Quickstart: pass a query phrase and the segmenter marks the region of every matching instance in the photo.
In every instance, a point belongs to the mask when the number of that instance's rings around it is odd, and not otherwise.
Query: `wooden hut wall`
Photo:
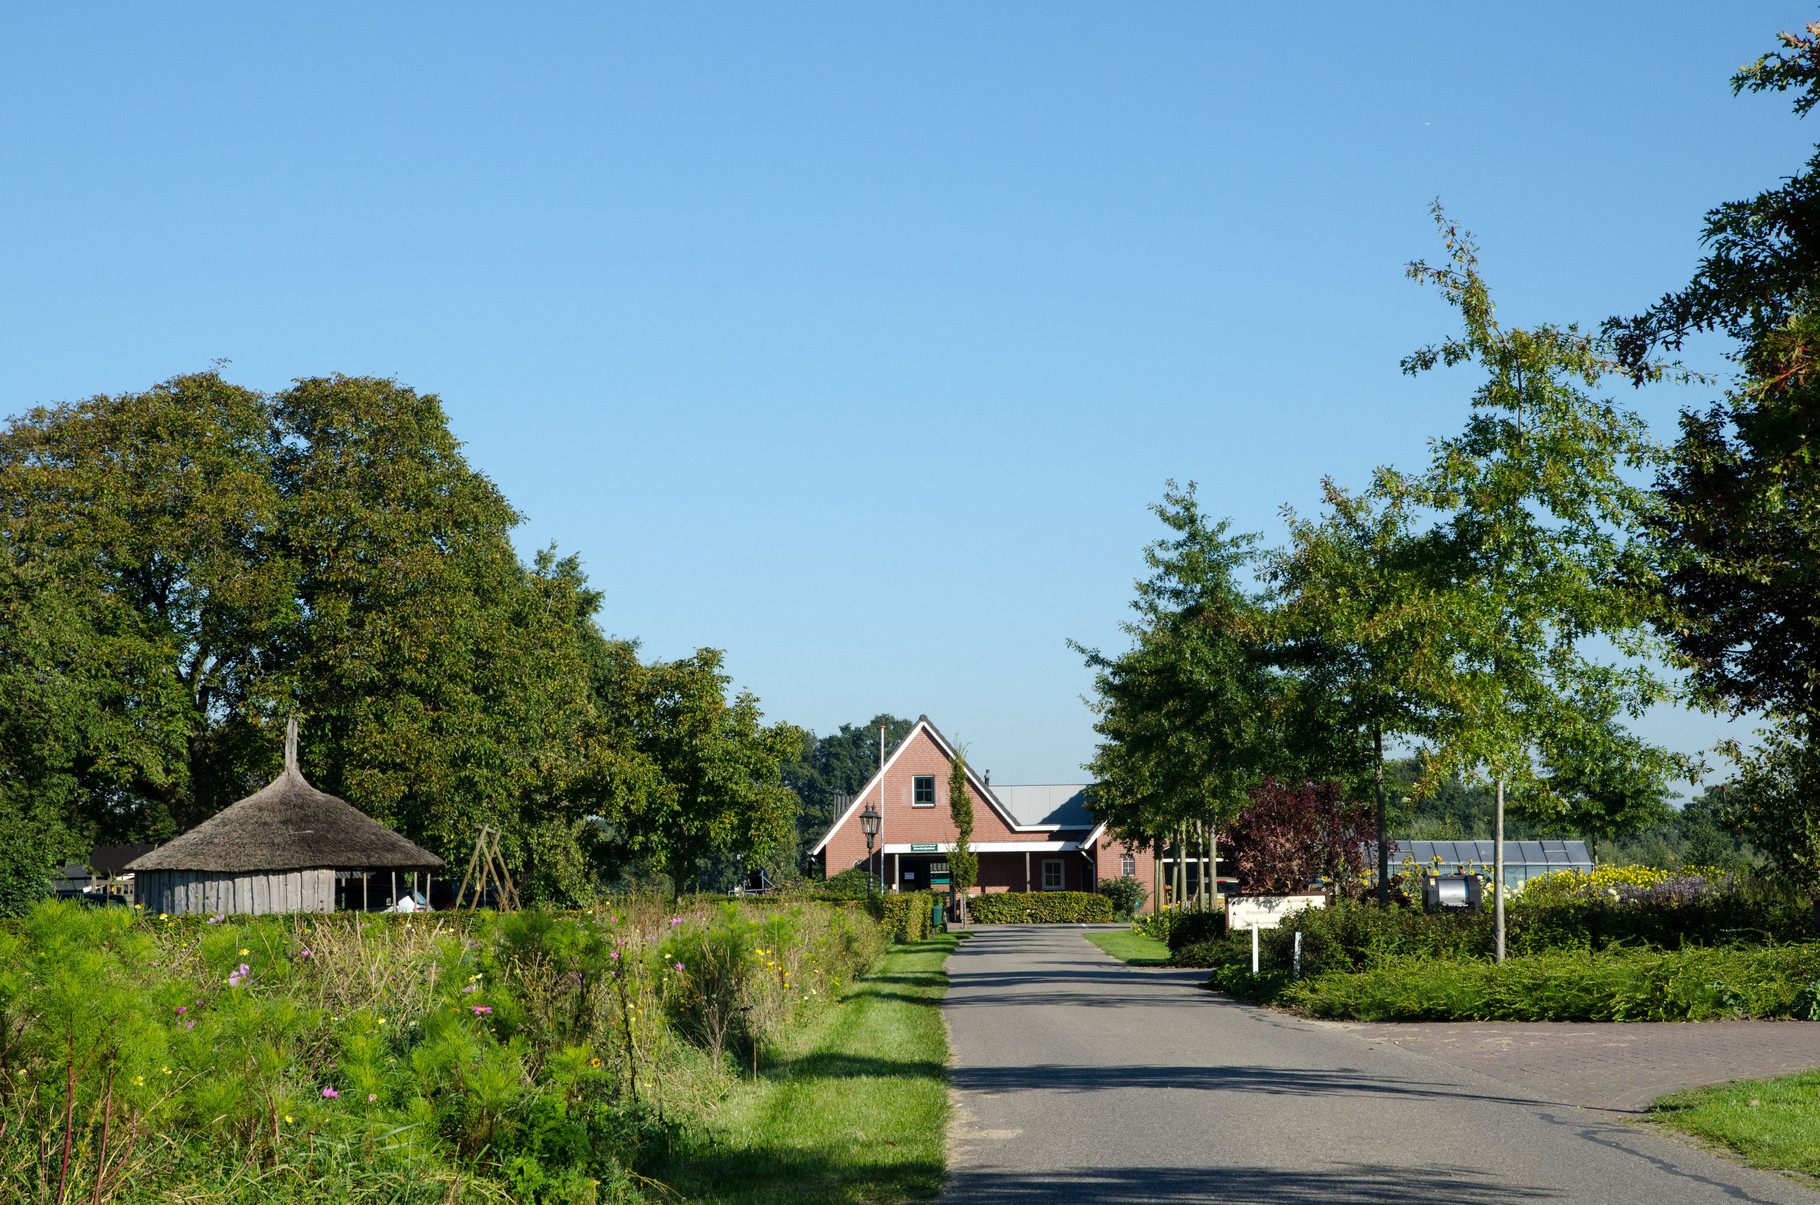
[[[330,869],[233,874],[195,871],[153,870],[135,874],[135,899],[147,912],[175,914],[255,914],[333,911],[335,895],[335,872]]]

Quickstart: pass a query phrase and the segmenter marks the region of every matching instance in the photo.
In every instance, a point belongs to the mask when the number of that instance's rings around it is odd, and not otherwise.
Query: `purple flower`
[[[476,985],[470,984],[461,989],[461,994],[469,994],[478,990]]]
[[[682,918],[672,918],[668,923],[672,926],[680,925],[682,922]]]
[[[182,1026],[187,1030],[195,1028],[195,1022],[192,1020],[186,1020],[182,1022]]]
[[[178,1006],[175,1011],[180,1016],[188,1011],[188,1006]]]
[[[477,1016],[489,1014],[493,1011],[490,1006],[472,1006],[473,1013]]]
[[[369,1102],[373,1102],[377,1100],[376,1094],[370,1092],[368,1098]]]
[[[243,963],[239,965],[237,971],[230,973],[226,982],[232,987],[237,987],[251,977],[251,971],[248,965]]]
[[[615,959],[619,959],[621,955],[619,951],[615,950],[615,951],[610,952],[610,958]]]
[[[300,956],[305,959],[313,957],[312,950],[305,948],[300,951]]]
[[[335,1099],[339,1098],[339,1092],[332,1088],[324,1088],[322,1091],[322,1096],[327,1099]]]
[[[685,969],[684,964],[678,962],[673,965],[675,970],[682,973]]]

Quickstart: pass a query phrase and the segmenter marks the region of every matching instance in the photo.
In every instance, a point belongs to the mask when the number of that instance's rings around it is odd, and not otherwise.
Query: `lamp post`
[[[861,827],[866,839],[868,853],[867,864],[868,886],[868,895],[872,895],[872,859],[874,844],[882,819],[874,804],[868,803],[860,818]]]

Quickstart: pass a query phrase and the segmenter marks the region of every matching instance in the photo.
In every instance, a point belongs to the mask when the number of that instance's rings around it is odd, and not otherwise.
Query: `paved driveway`
[[[1532,1090],[1412,1052],[1364,1031],[1308,1022],[1234,1003],[1201,988],[1206,972],[1139,970],[1111,961],[1072,929],[1031,926],[981,930],[949,960],[952,986],[942,1007],[953,1037],[956,1110],[949,1200],[968,1203],[1305,1202],[1460,1203],[1578,1201],[1633,1205],[1720,1201],[1820,1203],[1820,1194],[1578,1107],[1554,1103]]]

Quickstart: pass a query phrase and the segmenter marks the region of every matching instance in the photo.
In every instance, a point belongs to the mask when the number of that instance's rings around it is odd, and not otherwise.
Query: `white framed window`
[[[1121,856],[1120,863],[1120,874],[1125,877],[1136,877],[1136,862],[1135,855],[1131,853],[1126,853]]]
[[[1064,889],[1064,879],[1063,862],[1058,859],[1045,859],[1042,864],[1042,891],[1058,891]]]
[[[931,775],[913,776],[913,807],[933,807],[936,803],[935,777]]]

